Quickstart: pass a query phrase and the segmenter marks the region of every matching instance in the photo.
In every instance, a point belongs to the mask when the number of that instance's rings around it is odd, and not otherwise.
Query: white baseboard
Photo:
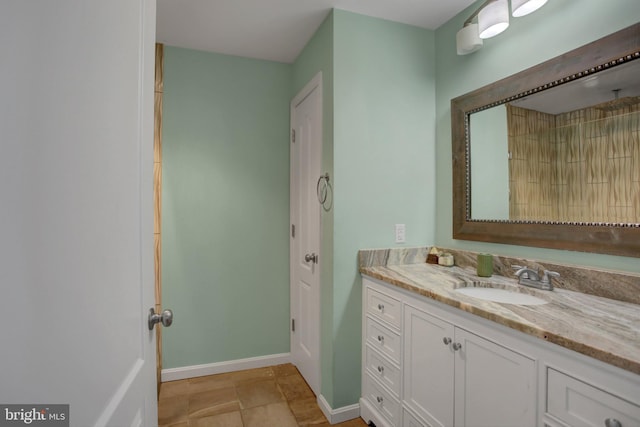
[[[336,409],[332,409],[326,400],[323,395],[319,395],[317,399],[317,403],[330,424],[335,424],[357,418],[360,416],[360,404],[355,404],[343,407]]]
[[[248,369],[258,368],[287,363],[291,362],[291,353],[278,354],[248,358],[214,363],[166,369],[162,369],[161,374],[161,381],[163,382],[210,375]]]

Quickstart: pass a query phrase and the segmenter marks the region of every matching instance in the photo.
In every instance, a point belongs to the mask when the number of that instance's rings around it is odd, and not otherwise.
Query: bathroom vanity
[[[514,279],[500,276],[482,278],[475,276],[473,269],[425,264],[420,253],[408,264],[361,263],[360,271],[363,275],[362,358],[362,379],[361,416],[367,422],[372,421],[378,427],[471,426],[547,426],[551,427],[584,426],[622,427],[640,426],[640,310],[637,304],[561,289],[546,291],[520,287]],[[544,301],[543,305],[522,305],[481,300],[458,291],[470,287],[491,287],[534,296]]]

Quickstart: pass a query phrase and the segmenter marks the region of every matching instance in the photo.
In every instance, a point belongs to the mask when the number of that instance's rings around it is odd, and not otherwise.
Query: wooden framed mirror
[[[640,23],[501,80],[451,100],[453,175],[453,238],[627,256],[640,257],[640,72],[630,69],[640,65]],[[577,91],[598,89],[610,98],[585,104],[569,105],[550,112],[538,112],[537,101],[548,97],[547,103],[557,104],[559,99],[578,101]],[[624,75],[626,82],[612,82],[608,75]],[[534,116],[545,117],[544,126],[534,121]],[[500,148],[487,148],[486,140]],[[524,129],[519,131],[517,125],[519,118]],[[491,192],[499,193],[496,200],[491,198]],[[597,159],[594,165],[586,162],[591,158]]]

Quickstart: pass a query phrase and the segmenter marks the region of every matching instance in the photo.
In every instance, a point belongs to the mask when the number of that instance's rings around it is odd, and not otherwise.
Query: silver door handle
[[[172,310],[166,309],[160,314],[155,313],[154,307],[149,310],[148,323],[149,330],[153,330],[155,324],[161,322],[163,326],[168,327],[172,324],[173,319],[173,315]]]
[[[306,254],[304,258],[305,262],[312,262],[315,264],[319,263],[318,262],[318,255],[314,253],[310,253],[312,254]]]

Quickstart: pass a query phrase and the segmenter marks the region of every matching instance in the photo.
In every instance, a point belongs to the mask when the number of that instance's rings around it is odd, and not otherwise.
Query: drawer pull
[[[604,423],[605,427],[622,427],[622,424],[616,419],[607,418]]]
[[[449,337],[445,337],[443,338],[443,342],[445,345],[449,345],[452,341],[453,340]]]
[[[456,342],[457,343],[453,343],[452,347],[454,351],[460,350],[462,346],[460,343]]]
[[[379,396],[377,396],[376,399],[379,404],[382,404],[383,402],[383,397]]]
[[[382,344],[384,341],[384,336],[380,335],[377,336],[378,341]]]
[[[383,374],[384,370],[384,366],[378,366],[377,369],[380,374]]]
[[[382,304],[378,304],[378,306],[377,306],[379,311],[382,311],[380,312],[384,311],[384,305]]]

